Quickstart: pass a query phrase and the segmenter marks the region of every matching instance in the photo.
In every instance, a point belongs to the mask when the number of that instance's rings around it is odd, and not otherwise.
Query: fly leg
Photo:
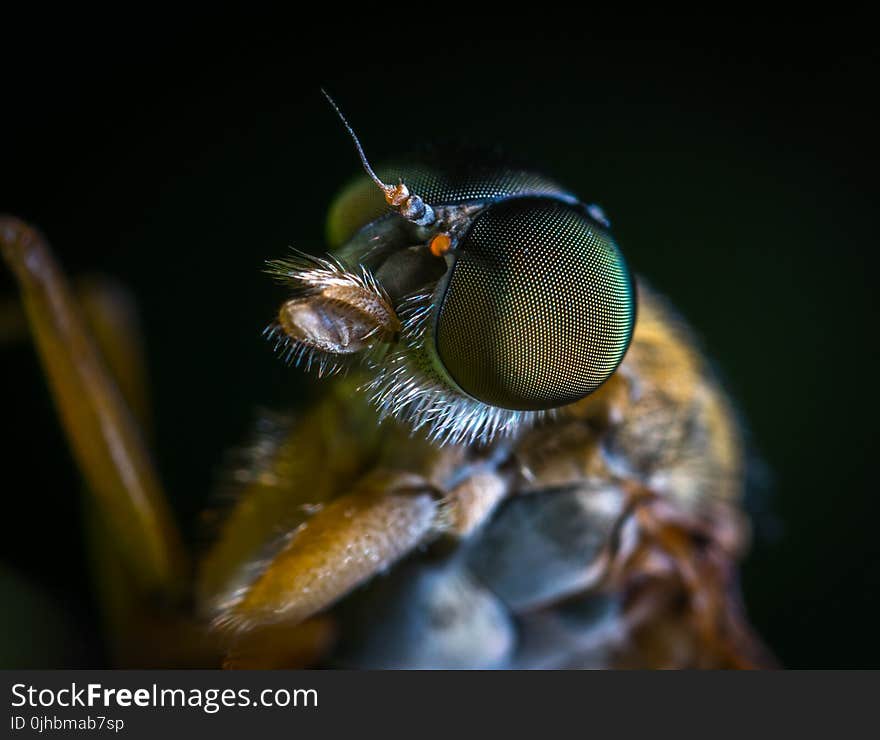
[[[655,550],[669,556],[684,593],[686,617],[692,626],[699,648],[701,667],[736,669],[754,669],[774,667],[774,661],[748,626],[739,594],[736,573],[736,558],[742,550],[742,535],[731,531],[729,524],[735,512],[723,511],[716,516],[711,512],[701,519],[681,515],[658,502],[654,505],[640,508],[636,515],[642,531]]]
[[[115,534],[104,518],[94,498],[84,485],[83,517],[93,582],[98,596],[108,651],[117,666],[190,666],[217,663],[219,655],[200,632],[196,623],[163,599],[157,600],[155,591],[145,592],[121,555]],[[72,292],[80,312],[104,363],[141,429],[149,431],[149,403],[143,352],[135,305],[129,293],[115,281],[100,276],[74,281]],[[28,316],[18,298],[11,297],[0,301],[0,344],[28,340]]]
[[[655,667],[679,667],[748,669],[773,667],[773,660],[747,625],[737,590],[735,564],[744,547],[745,525],[729,510],[705,511],[698,515],[681,511],[671,502],[637,485],[629,493],[629,501],[615,537],[613,553],[609,559],[608,582],[622,590],[626,604],[626,619],[639,657]]]
[[[394,469],[395,449],[410,442],[402,430],[377,427],[375,410],[357,392],[358,379],[341,379],[292,426],[261,423],[261,432],[242,466],[232,474],[242,485],[215,543],[200,565],[199,596],[202,610],[228,648],[226,666],[232,668],[300,667],[319,662],[332,645],[336,618],[327,610],[339,599],[410,552],[440,536],[467,537],[508,493],[509,482],[486,465],[475,465],[463,480],[450,475],[460,464],[455,451],[442,452],[426,447],[408,455],[412,473]]]
[[[482,522],[507,492],[502,479],[486,474],[474,475],[445,495],[418,475],[399,472],[376,471],[358,482],[350,492],[332,501],[291,533],[288,543],[268,562],[258,578],[241,594],[239,600],[215,619],[216,629],[228,639],[227,667],[240,668],[301,666],[319,658],[332,642],[332,622],[323,612],[352,590],[384,570],[416,548],[427,544],[441,534],[464,537]],[[311,653],[305,646],[313,640]]]
[[[214,622],[219,632],[229,636],[232,657],[246,654],[264,641],[269,648],[272,642],[264,639],[261,633],[283,630],[283,625],[294,626],[323,611],[354,588],[388,567],[415,548],[427,542],[437,531],[440,522],[437,492],[421,477],[410,474],[378,471],[358,482],[352,491],[335,499],[295,529],[277,554],[267,563],[258,576]]]
[[[101,353],[73,293],[40,232],[12,217],[0,217],[0,255],[17,280],[27,321],[76,462],[86,482],[97,511],[113,539],[118,554],[139,592],[168,601],[182,596],[186,581],[183,548],[166,500],[136,422]]]

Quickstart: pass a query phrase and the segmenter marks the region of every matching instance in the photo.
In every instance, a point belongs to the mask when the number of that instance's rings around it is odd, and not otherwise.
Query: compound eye
[[[635,287],[622,255],[605,228],[578,206],[546,198],[512,198],[495,204],[479,215],[459,244],[458,255],[439,308],[435,332],[437,353],[447,372],[463,391],[488,405],[519,410],[549,409],[571,403],[595,391],[619,366],[631,340],[635,317]]]

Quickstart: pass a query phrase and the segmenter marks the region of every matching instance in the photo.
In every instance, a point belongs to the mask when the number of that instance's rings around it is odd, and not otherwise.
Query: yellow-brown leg
[[[120,549],[113,529],[104,519],[94,499],[85,486],[84,519],[93,580],[99,602],[106,648],[114,665],[128,667],[217,666],[222,657],[202,625],[195,622],[187,612],[172,604],[155,599],[156,593],[143,591],[137,579],[132,577],[129,565],[120,554]],[[109,278],[90,277],[75,281],[73,288],[75,299],[100,355],[141,429],[149,430],[148,386],[146,379],[143,351],[134,302],[123,287]],[[24,308],[18,300],[11,296],[0,301],[0,345],[28,339],[28,323]]]
[[[186,582],[183,548],[162,490],[137,425],[97,347],[68,284],[40,232],[12,217],[0,217],[0,255],[17,279],[26,316],[56,404],[77,463],[95,500],[95,507],[112,536],[119,553],[139,592],[171,599],[182,595]]]
[[[466,536],[482,523],[508,491],[504,479],[491,473],[477,473],[447,493],[437,490],[419,475],[379,470],[359,481],[350,492],[331,501],[292,532],[287,544],[264,566],[259,576],[214,621],[227,647],[226,668],[287,668],[308,666],[324,656],[335,638],[333,619],[325,611],[341,598],[418,547],[443,534],[453,537]]]
[[[290,540],[265,566],[256,580],[215,621],[215,626],[229,645],[227,663],[228,667],[251,667],[275,665],[281,654],[296,652],[302,659],[303,645],[325,643],[332,627],[320,618],[312,619],[350,591],[431,538],[442,525],[437,493],[420,477],[403,473],[377,472],[360,482],[353,491],[334,500],[296,529]]]

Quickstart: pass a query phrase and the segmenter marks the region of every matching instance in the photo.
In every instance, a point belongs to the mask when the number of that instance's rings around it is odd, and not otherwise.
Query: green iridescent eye
[[[450,378],[469,396],[495,407],[519,410],[543,410],[569,404],[595,391],[617,369],[630,343],[635,319],[635,286],[623,257],[606,228],[589,216],[583,206],[552,198],[520,197],[496,202],[477,217],[458,247],[458,254],[439,307],[434,334],[438,356]]]

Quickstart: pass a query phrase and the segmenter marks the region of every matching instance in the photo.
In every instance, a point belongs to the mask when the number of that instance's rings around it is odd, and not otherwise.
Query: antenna
[[[383,193],[387,203],[403,217],[419,226],[430,226],[436,219],[433,209],[416,194],[410,192],[406,185],[400,180],[397,185],[392,186],[386,184],[377,176],[368,160],[358,137],[334,100],[323,87],[321,91],[345,127],[353,142],[365,172]]]
[[[320,90],[336,113],[352,139],[366,174],[373,180],[380,189],[387,192],[390,188],[376,175],[369,162],[362,147],[360,140],[334,100],[324,88]]]

